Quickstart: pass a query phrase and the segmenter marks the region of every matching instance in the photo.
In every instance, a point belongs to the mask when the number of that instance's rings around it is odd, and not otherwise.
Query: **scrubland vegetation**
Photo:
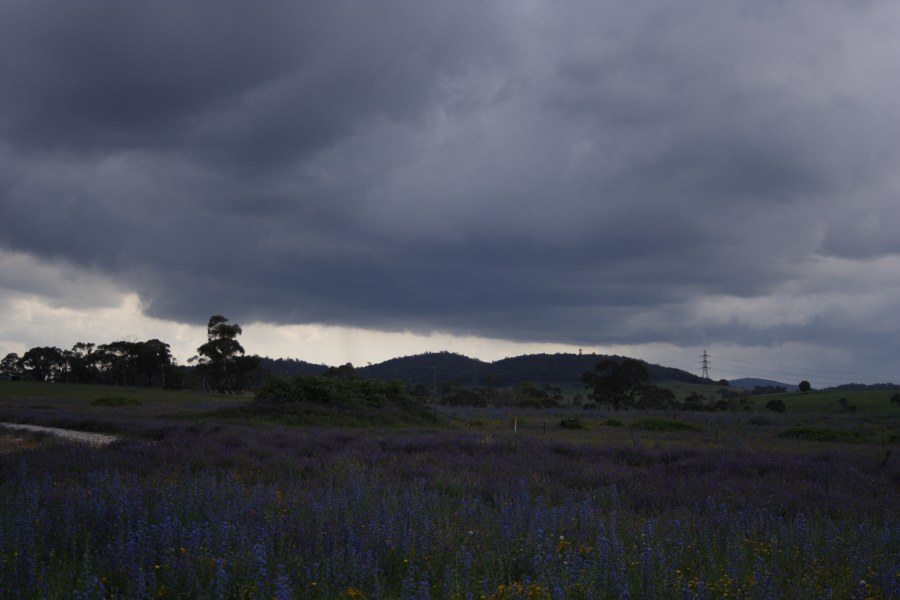
[[[540,409],[422,406],[389,384],[307,380],[252,397],[134,389],[0,381],[0,419],[120,433],[123,439],[102,449],[0,431],[0,598],[535,598],[897,598],[900,594],[900,441],[897,437],[900,409],[883,400],[893,412],[874,410],[861,392],[851,399],[858,411],[822,413],[802,408],[812,396],[782,395],[788,410],[773,414],[759,404],[751,411],[708,413],[587,410],[575,407]]]

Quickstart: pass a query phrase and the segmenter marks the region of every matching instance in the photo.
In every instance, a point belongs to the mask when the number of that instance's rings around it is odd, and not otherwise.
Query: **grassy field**
[[[900,590],[900,410],[882,411],[876,398],[853,397],[858,412],[818,411],[815,395],[784,395],[788,412],[680,413],[614,412],[574,409],[437,409],[435,424],[369,427],[284,426],[273,412],[250,420],[250,398],[137,389],[0,382],[0,420],[115,432],[123,439],[100,449],[47,437],[0,430],[0,598],[358,598],[537,600],[612,598],[899,598]]]
[[[117,386],[17,381],[0,381],[0,405],[61,408],[65,407],[91,409],[94,400],[109,397],[122,397],[136,400],[138,404],[152,413],[163,413],[174,410],[178,412],[202,410],[252,399],[252,394],[235,396],[179,390],[161,390],[157,388],[127,387]]]
[[[878,390],[852,391],[819,391],[814,390],[807,392],[789,392],[751,396],[754,412],[767,412],[765,407],[768,400],[779,399],[785,402],[788,412],[800,413],[840,414],[850,412],[839,403],[841,398],[847,399],[847,406],[856,406],[856,413],[863,414],[889,416],[898,413],[898,406],[891,404],[890,399],[898,391]],[[682,402],[693,392],[706,398],[707,403],[713,403],[721,398],[719,392],[724,387],[717,384],[697,384],[674,381],[667,381],[656,384],[672,391],[677,401]],[[571,405],[576,393],[585,396],[585,388],[578,386],[562,386],[565,404]]]
[[[133,387],[36,382],[2,381],[0,385],[0,420],[49,426],[70,427],[91,431],[112,432],[129,429],[132,424],[167,420],[196,418],[215,410],[244,404],[252,401],[252,395],[239,396],[211,394],[189,391],[178,391]]]
[[[890,399],[898,391],[817,391],[762,395],[754,397],[757,403],[763,408],[770,399],[780,399],[784,401],[788,412],[795,413],[838,414],[845,414],[849,412],[840,402],[841,398],[846,398],[848,406],[855,406],[857,414],[885,416],[896,415],[900,410],[900,406],[891,403]]]
[[[848,391],[819,391],[813,390],[808,392],[790,392],[752,396],[753,410],[757,412],[766,412],[765,406],[769,400],[778,399],[784,401],[787,407],[787,412],[798,413],[840,414],[850,412],[840,404],[840,398],[845,398],[848,405],[856,405],[858,414],[863,414],[889,416],[900,412],[896,404],[891,404],[890,399],[897,391],[882,390]],[[714,401],[720,398],[718,392],[723,386],[692,384],[677,382],[664,382],[658,385],[672,390],[679,401],[683,401],[690,393],[696,393]]]

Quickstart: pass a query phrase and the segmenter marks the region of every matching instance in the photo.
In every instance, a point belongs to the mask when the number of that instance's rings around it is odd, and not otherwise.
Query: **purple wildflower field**
[[[899,461],[882,461],[871,451],[846,451],[836,445],[775,446],[768,451],[733,448],[652,447],[622,443],[580,443],[532,435],[445,430],[387,431],[293,428],[197,423],[154,429],[153,440],[129,438],[100,449],[49,440],[35,448],[0,453],[0,598],[400,598],[404,599],[723,598],[900,598]]]

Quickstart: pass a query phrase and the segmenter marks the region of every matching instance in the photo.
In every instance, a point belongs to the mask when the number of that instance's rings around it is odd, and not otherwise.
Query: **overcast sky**
[[[900,4],[894,0],[379,0],[175,2],[0,0],[0,353],[86,341],[160,337],[183,361],[204,341],[206,320],[217,312],[242,325],[248,352],[331,364],[376,362],[395,356],[447,349],[490,360],[533,351],[613,351],[698,372],[703,348],[709,349],[712,377],[764,376],[792,382],[801,377],[819,385],[900,380]]]

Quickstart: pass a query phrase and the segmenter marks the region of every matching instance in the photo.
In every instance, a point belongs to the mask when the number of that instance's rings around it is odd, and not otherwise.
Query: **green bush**
[[[257,391],[254,398],[254,403],[270,405],[287,403],[299,401],[299,390],[295,389],[290,380],[275,376],[272,376],[267,379]]]
[[[298,402],[306,402],[316,404],[360,404],[377,407],[390,403],[409,399],[405,387],[402,383],[360,379],[341,379],[300,375],[290,380],[274,377],[266,381],[255,394],[254,403],[260,405],[268,405]]]
[[[355,378],[344,379],[301,375],[289,380],[273,376],[263,384],[255,395],[252,406],[242,408],[239,413],[294,425],[343,425],[354,426],[433,422],[436,417],[420,400],[410,395],[403,383]]]
[[[769,400],[766,404],[766,408],[771,411],[774,412],[782,413],[786,411],[786,406],[783,400],[778,399]]]
[[[584,429],[584,424],[576,417],[572,418],[564,419],[559,422],[559,426],[563,428],[577,430]]]

